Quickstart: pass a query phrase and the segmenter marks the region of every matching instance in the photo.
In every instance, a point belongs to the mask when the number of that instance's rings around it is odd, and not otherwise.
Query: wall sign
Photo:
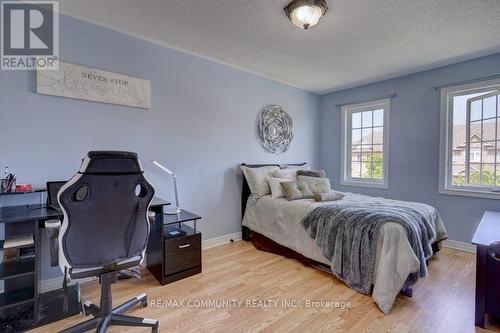
[[[124,75],[63,62],[59,62],[59,69],[51,71],[37,71],[37,93],[40,94],[58,96],[77,99],[129,106],[148,109],[151,108],[151,81]]]

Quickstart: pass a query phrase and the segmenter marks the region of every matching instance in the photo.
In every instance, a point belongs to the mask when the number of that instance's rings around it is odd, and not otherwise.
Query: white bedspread
[[[247,203],[246,211],[243,220],[243,225],[271,239],[277,243],[287,247],[309,258],[327,265],[331,265],[328,259],[322,254],[320,249],[306,232],[300,223],[307,213],[320,205],[328,205],[330,202],[316,202],[311,199],[288,201],[283,198],[273,199],[269,194],[257,200],[250,197]],[[378,240],[374,276],[374,287],[372,297],[382,311],[387,315],[390,311],[397,296],[403,287],[408,275],[419,270],[419,261],[413,252],[403,227],[398,224],[387,222],[380,228]],[[376,198],[352,193],[344,193],[345,197],[337,202],[359,202],[365,200],[376,200]],[[446,237],[446,232],[440,219],[437,219],[436,226],[437,239],[442,239]]]

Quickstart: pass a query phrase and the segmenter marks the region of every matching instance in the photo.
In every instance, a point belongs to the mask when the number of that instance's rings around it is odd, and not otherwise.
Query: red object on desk
[[[30,184],[16,184],[16,189],[15,187],[16,192],[27,192],[32,191],[32,185]]]

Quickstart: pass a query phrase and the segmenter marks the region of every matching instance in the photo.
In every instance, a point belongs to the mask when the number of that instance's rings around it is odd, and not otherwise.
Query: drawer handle
[[[181,248],[186,248],[190,246],[190,244],[187,244],[183,245],[179,245],[178,248],[183,249]]]

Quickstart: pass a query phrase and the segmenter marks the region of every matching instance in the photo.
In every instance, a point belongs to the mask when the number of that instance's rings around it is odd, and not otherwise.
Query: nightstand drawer
[[[164,240],[165,244],[165,269],[164,274],[169,275],[195,267],[200,266],[201,264],[201,232],[193,235],[188,235]]]

